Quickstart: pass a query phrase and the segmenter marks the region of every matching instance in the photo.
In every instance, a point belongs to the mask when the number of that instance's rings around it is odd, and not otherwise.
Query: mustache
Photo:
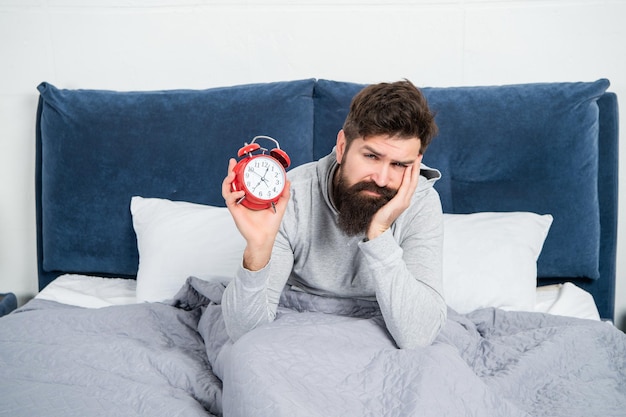
[[[348,190],[350,194],[356,194],[362,191],[369,191],[374,192],[380,195],[379,199],[380,198],[384,199],[387,201],[391,200],[397,193],[397,190],[386,187],[381,187],[374,183],[375,182],[361,182],[357,183],[352,186]]]

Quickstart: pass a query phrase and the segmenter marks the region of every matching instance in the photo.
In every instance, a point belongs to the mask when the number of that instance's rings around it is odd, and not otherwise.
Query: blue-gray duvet
[[[219,302],[223,286],[191,278],[171,304],[149,303],[88,310],[36,299],[23,308],[0,319],[0,416],[15,416],[286,416],[626,416],[626,335],[609,324],[534,313],[506,312],[494,309],[479,310],[463,316],[450,311],[448,323],[434,343],[426,348],[400,350],[394,345],[374,304],[358,301],[329,299],[287,291],[277,320],[251,332],[232,345],[225,334]]]

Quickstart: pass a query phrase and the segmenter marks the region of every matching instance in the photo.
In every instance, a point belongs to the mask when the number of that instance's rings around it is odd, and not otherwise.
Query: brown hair
[[[407,80],[390,83],[380,83],[367,86],[354,97],[351,103],[349,113],[344,123],[343,128],[348,147],[353,139],[360,137],[364,138],[375,135],[387,135],[404,139],[419,137],[421,143],[420,154],[424,152],[438,131],[434,118],[434,114],[430,110],[426,99],[420,90]]]

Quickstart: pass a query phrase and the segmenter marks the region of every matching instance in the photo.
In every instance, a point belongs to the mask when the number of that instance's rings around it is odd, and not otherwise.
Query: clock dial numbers
[[[244,170],[244,180],[246,187],[251,194],[256,197],[263,200],[273,200],[281,194],[284,187],[284,171],[277,161],[268,157],[259,156],[250,161]]]

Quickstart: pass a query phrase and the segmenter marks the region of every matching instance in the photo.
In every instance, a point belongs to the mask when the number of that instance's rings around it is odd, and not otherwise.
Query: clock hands
[[[261,178],[260,179],[258,183],[252,188],[253,193],[261,183],[264,183],[267,189],[268,186],[269,188],[269,183],[267,179],[265,178],[270,168],[266,167],[266,170],[264,174],[262,175],[258,174],[256,171],[252,170],[250,171]]]
[[[262,183],[265,185],[266,189],[270,190],[271,193],[271,191],[269,181],[266,177],[269,171],[269,167],[266,167],[266,172],[262,175],[258,174],[257,172],[252,169],[249,171],[260,177],[259,181],[252,187],[250,189],[251,193],[255,193],[258,186]]]
[[[261,178],[261,182],[262,180],[268,188],[269,184],[269,183],[267,179],[265,178],[269,170],[269,167],[266,167],[266,171],[265,172]]]
[[[251,191],[254,192],[259,185],[263,182],[262,178],[254,187],[252,187]]]

